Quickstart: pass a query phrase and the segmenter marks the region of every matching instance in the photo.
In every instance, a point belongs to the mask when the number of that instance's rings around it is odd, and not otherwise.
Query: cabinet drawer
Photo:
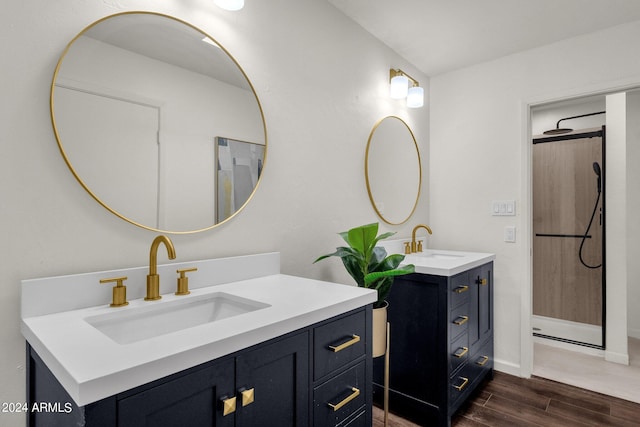
[[[314,391],[314,425],[319,426],[334,426],[339,424],[351,415],[362,410],[365,403],[365,361],[360,362],[360,363],[316,388]]]
[[[351,419],[346,421],[344,425],[340,427],[370,427],[370,425],[367,425],[367,421],[366,412],[362,411],[360,414],[356,415]]]
[[[316,380],[339,368],[365,354],[365,341],[366,337],[365,332],[366,320],[364,311],[361,311],[314,329],[314,379]]]
[[[493,341],[488,341],[477,354],[470,357],[466,365],[461,368],[460,371],[451,377],[449,390],[451,407],[455,406],[459,399],[466,398],[470,391],[476,387],[476,382],[484,375],[493,368]]]
[[[463,303],[468,302],[470,297],[471,291],[471,286],[469,282],[469,275],[466,273],[458,275],[452,278],[449,287],[450,294],[449,303],[450,301],[449,308],[454,308]]]
[[[480,350],[472,353],[470,357],[469,363],[476,367],[479,371],[489,370],[493,368],[493,343],[490,339]]]
[[[469,350],[468,335],[465,333],[456,339],[451,343],[450,348],[449,359],[451,368],[450,372],[452,373],[462,364],[468,359],[469,355]]]
[[[449,337],[453,339],[459,336],[462,332],[467,332],[469,325],[469,321],[473,319],[470,318],[469,304],[465,303],[454,309],[450,312],[449,333]]]

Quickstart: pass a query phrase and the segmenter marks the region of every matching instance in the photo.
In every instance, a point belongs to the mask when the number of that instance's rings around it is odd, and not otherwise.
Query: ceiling
[[[427,75],[432,76],[533,48],[630,22],[640,20],[640,0],[393,0],[327,0],[332,4]]]

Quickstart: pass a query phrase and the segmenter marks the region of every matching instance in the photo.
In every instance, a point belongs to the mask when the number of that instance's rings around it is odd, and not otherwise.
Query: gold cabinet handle
[[[250,389],[246,389],[241,391],[242,402],[242,406],[244,407],[249,405],[254,402],[255,398],[255,390],[256,389],[252,388]]]
[[[455,324],[459,326],[464,324],[468,321],[469,317],[467,316],[459,316],[452,322]]]
[[[481,358],[476,361],[476,364],[479,366],[483,366],[488,362],[489,358],[488,356],[481,356]]]
[[[470,286],[464,285],[461,286],[459,286],[454,289],[454,292],[459,293],[457,294],[462,293],[466,291],[468,291],[469,287]]]
[[[455,351],[453,355],[458,358],[460,358],[464,356],[468,351],[469,350],[468,347],[462,347]],[[461,350],[463,351],[460,351]]]
[[[336,404],[328,403],[328,406],[332,408],[335,411],[333,412],[337,411],[354,399],[358,397],[360,395],[360,391],[358,388],[352,387],[351,388],[352,393],[347,397],[340,402]]]
[[[226,416],[235,412],[236,410],[236,396],[228,398],[226,397],[221,398],[221,400],[223,407],[223,416]]]
[[[338,352],[343,350],[359,342],[360,340],[360,336],[353,334],[350,340],[341,344],[336,346],[331,345],[330,344],[329,349],[333,350],[333,352]]]
[[[469,382],[469,379],[464,377],[457,377],[463,380],[462,384],[458,385],[453,385],[453,386],[456,390],[461,391],[466,387]]]
[[[482,285],[486,285],[488,282],[489,281],[485,278],[478,278],[476,281],[477,284]]]

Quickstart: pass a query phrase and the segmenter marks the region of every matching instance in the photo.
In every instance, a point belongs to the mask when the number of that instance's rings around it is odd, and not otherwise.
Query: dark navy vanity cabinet
[[[369,305],[229,355],[78,408],[48,368],[31,347],[27,345],[28,379],[28,400],[31,407],[33,402],[61,402],[69,411],[45,412],[31,412],[28,417],[28,426],[69,426],[73,425],[106,427],[219,426],[317,426],[370,426],[372,422],[371,306]]]
[[[489,262],[451,277],[422,274],[413,274],[396,278],[389,296],[388,320],[390,324],[390,379],[389,406],[391,411],[422,425],[449,426],[453,414],[485,378],[493,374],[493,263]],[[384,358],[377,358],[374,363],[374,401],[382,406],[383,392]]]

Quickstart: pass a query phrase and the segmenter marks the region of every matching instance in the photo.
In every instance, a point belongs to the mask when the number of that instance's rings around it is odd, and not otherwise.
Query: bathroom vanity
[[[417,273],[396,278],[389,296],[388,320],[390,324],[390,380],[389,403],[390,411],[423,425],[449,426],[451,417],[455,412],[485,378],[493,374],[493,254],[488,254],[448,251],[428,250],[422,253],[407,255],[404,263],[414,263]],[[374,402],[381,405],[383,397],[383,361],[376,359],[374,363]]]
[[[27,341],[27,395],[29,407],[41,405],[45,410],[29,412],[29,426],[74,425],[99,426],[264,426],[367,426],[371,425],[372,366],[371,349],[371,308],[376,292],[360,288],[279,274],[279,255],[274,253],[160,266],[162,300],[144,301],[139,287],[146,270],[141,268],[23,281],[22,331]],[[132,298],[126,307],[109,308],[111,287],[99,284],[99,278],[127,275]],[[175,269],[197,267],[198,271],[191,274],[191,295],[175,296]],[[75,301],[58,297],[79,290],[88,294],[79,294]],[[131,329],[144,329],[146,320],[157,326],[142,332],[130,333]],[[197,313],[210,310],[221,316],[200,318]]]

